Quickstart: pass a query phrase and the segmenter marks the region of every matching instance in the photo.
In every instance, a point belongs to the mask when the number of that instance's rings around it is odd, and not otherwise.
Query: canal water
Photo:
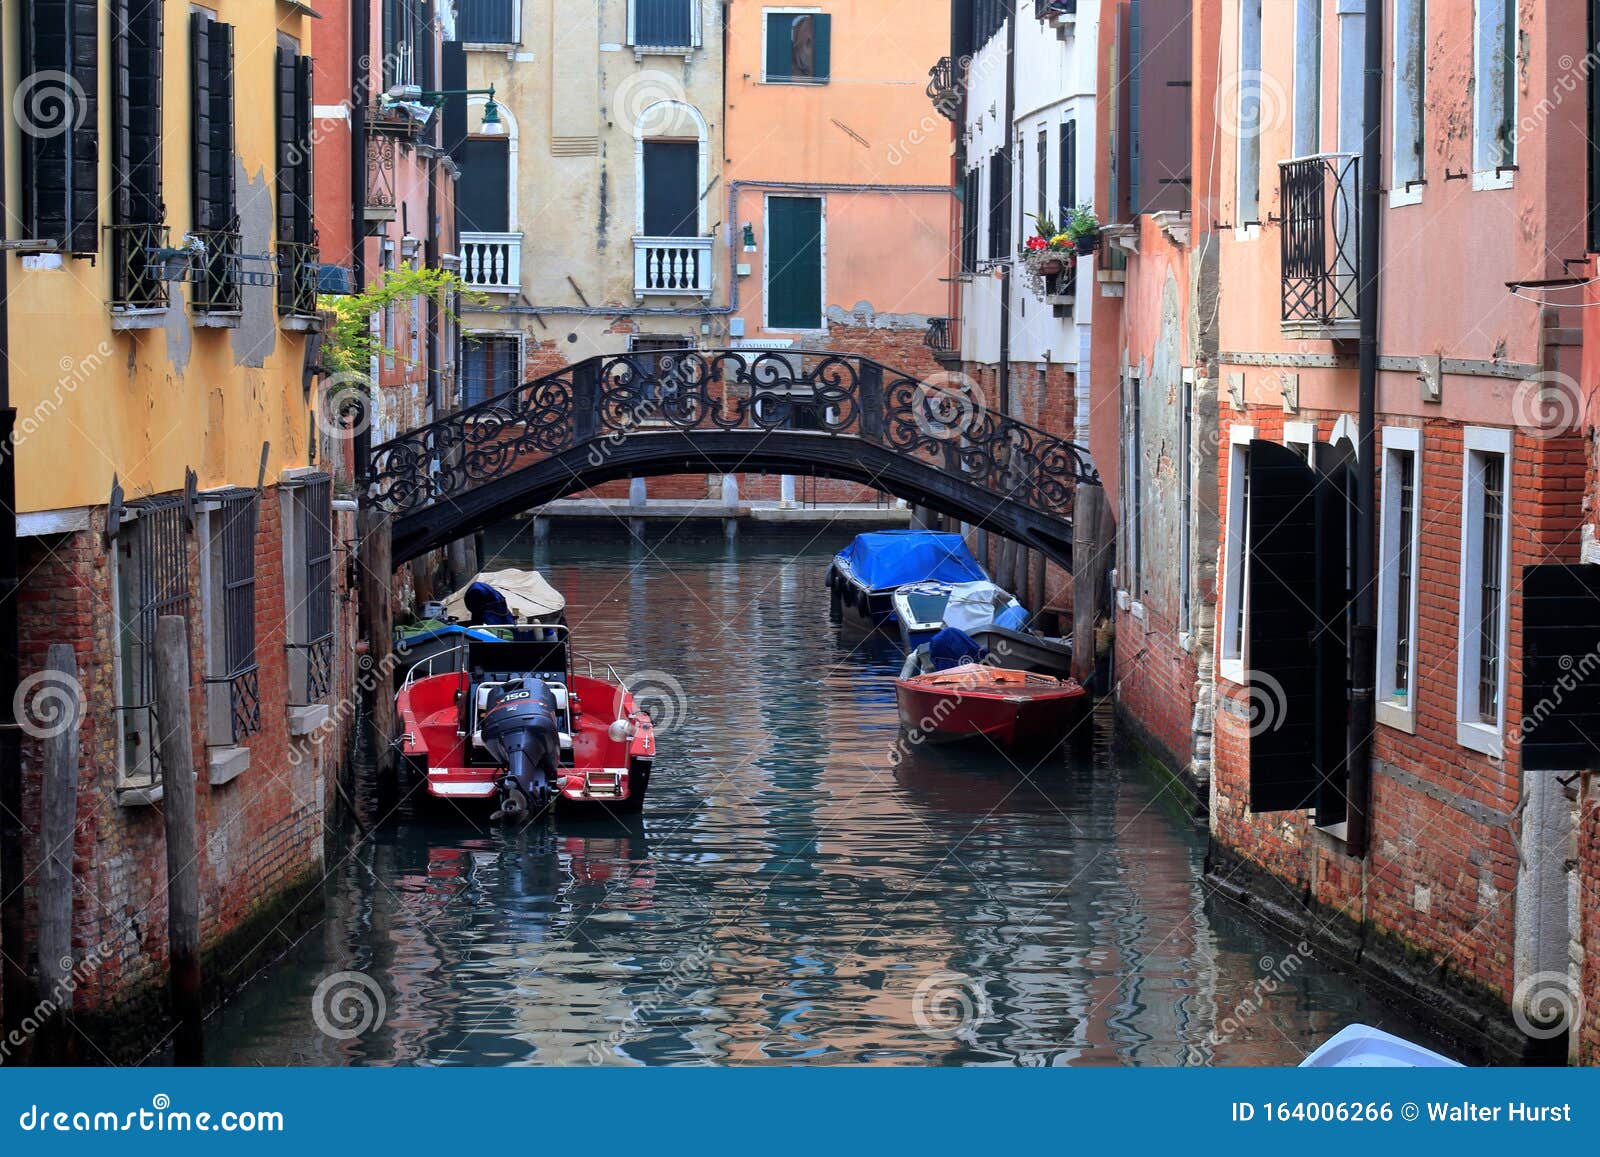
[[[548,546],[502,538],[492,565],[535,565],[567,595],[576,648],[640,685],[658,722],[659,755],[645,816],[632,822],[552,822],[508,832],[489,826],[485,815],[387,804],[367,836],[352,828],[331,855],[324,922],[210,1022],[206,1057],[211,1064],[997,1064],[1290,1065],[1355,1020],[1418,1035],[1349,979],[1208,897],[1200,882],[1205,843],[1176,794],[1110,738],[1103,712],[1088,749],[1018,766],[994,750],[906,749],[899,738],[891,679],[902,656],[885,638],[847,637],[829,623],[824,568],[847,534],[764,544],[669,540],[646,548],[582,543],[571,531]]]

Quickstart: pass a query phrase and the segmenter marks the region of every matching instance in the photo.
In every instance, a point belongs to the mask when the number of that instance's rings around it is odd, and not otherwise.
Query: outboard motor
[[[532,811],[543,811],[551,801],[553,782],[558,774],[560,743],[558,710],[554,694],[541,679],[516,680],[492,689],[479,722],[483,742],[492,757],[508,769],[501,782],[502,804],[492,819],[521,817]]]

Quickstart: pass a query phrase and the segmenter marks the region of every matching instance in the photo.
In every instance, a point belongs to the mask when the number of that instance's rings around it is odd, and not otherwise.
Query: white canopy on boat
[[[977,581],[953,585],[944,615],[944,625],[969,633],[990,628],[998,614],[1009,607],[1019,605],[1014,597],[992,582]]]
[[[494,587],[505,599],[509,610],[520,622],[550,620],[564,610],[566,603],[563,595],[552,587],[538,572],[515,569],[507,569],[493,572],[481,572],[473,580]],[[452,621],[465,622],[472,618],[466,604],[466,593],[471,588],[469,584],[450,596],[444,603],[446,617]]]

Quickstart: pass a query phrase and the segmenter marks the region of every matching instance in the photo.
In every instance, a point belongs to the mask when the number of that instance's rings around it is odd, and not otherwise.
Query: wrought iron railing
[[[923,381],[856,355],[800,350],[717,350],[594,357],[409,432],[373,449],[369,464],[370,499],[385,511],[402,514],[457,497],[474,488],[568,450],[688,433],[806,431],[806,436],[855,438],[924,462],[1006,498],[1064,517],[1069,517],[1074,484],[1100,482],[1085,446],[995,412],[973,391]]]
[[[952,319],[945,317],[934,317],[929,319],[928,327],[924,337],[924,344],[937,355],[950,353],[955,349],[952,331]]]
[[[959,67],[952,57],[944,56],[929,70],[930,80],[925,92],[937,111],[947,119],[955,120],[959,117],[963,93]]]
[[[317,313],[320,255],[316,245],[297,242],[279,242],[277,247],[278,267],[278,311],[284,315],[313,316]]]
[[[230,675],[209,677],[203,681],[209,686],[226,686],[228,695],[230,738],[234,744],[261,730],[261,710],[258,667],[252,666],[247,669]]]
[[[1281,246],[1282,322],[1334,326],[1358,321],[1358,269],[1361,224],[1359,209],[1359,155],[1338,153],[1297,158],[1280,163],[1280,190],[1283,215]]]
[[[367,146],[366,185],[364,205],[364,219],[371,221],[394,220],[397,214],[396,170],[397,166],[397,142],[391,134],[373,134],[368,137]]]
[[[195,311],[205,313],[235,312],[241,309],[240,287],[241,239],[239,232],[215,230],[206,231],[196,230],[192,234],[197,246],[193,255],[192,284],[192,304]]]
[[[167,226],[155,223],[108,225],[112,244],[112,292],[110,305],[114,308],[128,310],[165,309],[170,301],[162,253],[168,249],[170,232]]]

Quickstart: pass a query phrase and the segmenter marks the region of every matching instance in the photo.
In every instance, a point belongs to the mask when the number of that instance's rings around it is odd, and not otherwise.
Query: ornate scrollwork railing
[[[408,432],[373,449],[369,467],[370,499],[381,508],[400,515],[443,501],[553,455],[587,445],[596,466],[629,437],[676,432],[804,432],[813,436],[861,439],[936,467],[996,494],[1049,513],[1069,516],[1074,485],[1100,483],[1085,447],[993,411],[970,380],[952,373],[926,382],[856,355],[804,350],[639,352],[592,358]]]

